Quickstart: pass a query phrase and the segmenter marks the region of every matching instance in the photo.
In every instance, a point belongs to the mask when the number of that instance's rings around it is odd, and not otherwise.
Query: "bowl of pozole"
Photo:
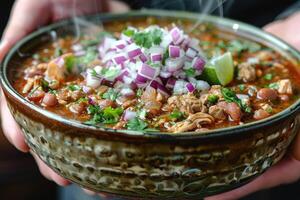
[[[198,198],[226,191],[247,183],[276,163],[282,158],[299,128],[299,97],[300,91],[299,66],[300,54],[284,42],[252,26],[232,20],[189,13],[147,10],[122,14],[108,14],[84,17],[78,20],[66,20],[40,29],[19,42],[7,55],[1,66],[1,84],[11,112],[23,131],[28,145],[46,164],[63,177],[88,189],[127,197],[144,198]]]

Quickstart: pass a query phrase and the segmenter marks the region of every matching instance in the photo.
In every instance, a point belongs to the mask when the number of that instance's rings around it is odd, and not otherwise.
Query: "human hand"
[[[254,192],[261,190],[266,189],[277,186],[282,184],[286,184],[294,182],[300,179],[300,134],[298,134],[293,142],[291,150],[282,161],[272,167],[263,174],[257,178],[253,181],[241,187],[234,190],[217,195],[206,198],[206,200],[229,200],[238,199]],[[280,38],[296,48],[296,49],[300,50],[300,12],[298,12],[286,19],[273,22],[267,25],[264,29],[274,35]]]
[[[264,27],[264,30],[280,38],[291,45],[295,48],[300,51],[300,11],[299,11],[287,18],[287,19],[275,21],[269,24]]]
[[[114,12],[123,12],[129,9],[125,4],[112,0],[37,0],[17,0],[14,5],[9,21],[0,43],[0,61],[1,61],[10,48],[19,40],[37,28],[51,22],[77,15],[81,15],[107,11]],[[1,90],[0,99],[0,111],[2,122],[3,133],[12,144],[18,149],[24,152],[28,152],[29,148],[25,142],[23,134],[20,128],[9,111],[6,101]],[[36,161],[41,173],[47,178],[55,182],[60,185],[67,185],[69,182],[58,175],[39,159],[38,156],[31,152]]]

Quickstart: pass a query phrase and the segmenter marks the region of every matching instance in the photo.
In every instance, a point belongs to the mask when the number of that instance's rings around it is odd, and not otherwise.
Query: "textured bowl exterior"
[[[7,99],[8,105],[15,119],[22,129],[29,146],[48,166],[64,177],[82,186],[98,192],[105,192],[127,197],[140,198],[186,199],[199,198],[225,191],[246,183],[254,178],[276,163],[282,158],[300,126],[299,106],[290,110],[284,115],[279,116],[274,120],[231,131],[225,131],[221,134],[209,137],[194,136],[182,137],[171,136],[163,137],[116,133],[106,131],[75,126],[71,123],[66,123],[54,117],[49,117],[27,103],[2,82],[4,93]],[[9,76],[2,72],[1,76]]]
[[[230,189],[255,177],[280,160],[285,153],[288,146],[299,129],[300,123],[300,118],[291,116],[277,124],[256,132],[245,132],[233,137],[223,137],[201,141],[168,143],[140,141],[118,141],[103,139],[83,132],[79,133],[71,127],[63,129],[60,125],[41,122],[35,114],[28,110],[22,110],[10,102],[9,106],[16,120],[24,132],[27,142],[33,151],[49,166],[64,177],[89,189],[132,197],[165,198],[183,198],[202,197]]]

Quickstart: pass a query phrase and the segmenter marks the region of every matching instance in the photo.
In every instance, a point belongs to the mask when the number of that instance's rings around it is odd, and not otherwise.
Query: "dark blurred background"
[[[0,199],[7,200],[57,200],[58,192],[56,185],[41,176],[34,161],[30,155],[19,152],[11,145],[8,143],[0,128]],[[278,187],[253,194],[243,199],[244,200],[260,199],[265,200],[280,200],[284,199],[289,200],[300,199],[297,195],[299,195],[300,187],[300,182],[292,184]],[[10,11],[14,1],[12,0],[0,0],[0,37],[4,29],[8,19]]]

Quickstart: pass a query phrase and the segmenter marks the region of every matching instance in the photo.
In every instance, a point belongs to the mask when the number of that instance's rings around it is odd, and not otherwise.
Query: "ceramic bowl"
[[[166,199],[183,199],[200,198],[232,189],[250,181],[280,160],[284,155],[289,145],[299,129],[300,124],[299,111],[299,100],[283,111],[269,118],[243,125],[215,130],[202,134],[196,134],[192,132],[180,134],[148,133],[123,130],[119,131],[108,129],[90,127],[62,117],[45,110],[31,103],[22,97],[12,86],[12,81],[18,66],[18,60],[31,53],[34,49],[43,43],[53,39],[53,35],[60,36],[74,34],[74,25],[71,19],[42,28],[26,37],[12,48],[1,65],[1,84],[10,109],[15,119],[22,129],[29,146],[46,164],[59,174],[69,180],[91,190],[113,194],[124,197]],[[121,14],[108,14],[92,16],[84,18],[93,21],[118,21],[151,16],[155,18],[185,19],[196,21],[200,17],[205,22],[211,23],[219,28],[252,40],[260,42],[276,50],[293,61],[298,63],[300,56],[298,52],[282,41],[252,26],[239,22],[227,19],[210,16],[201,16],[193,13],[150,10],[143,10]]]

